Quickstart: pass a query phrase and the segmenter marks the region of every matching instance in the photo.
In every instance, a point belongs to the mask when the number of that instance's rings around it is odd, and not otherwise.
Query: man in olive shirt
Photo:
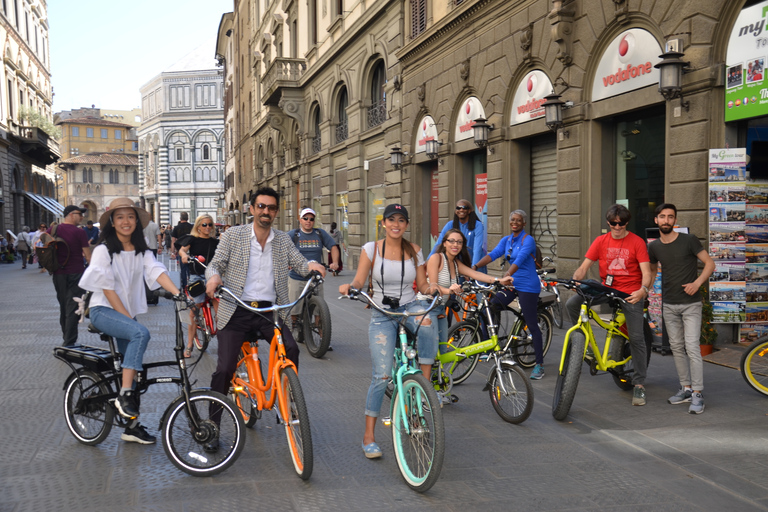
[[[680,404],[690,402],[689,413],[700,414],[704,411],[703,392],[703,364],[699,347],[702,312],[702,299],[699,292],[701,285],[707,281],[714,270],[715,264],[696,236],[674,231],[677,210],[674,204],[664,203],[655,208],[655,222],[660,228],[660,238],[649,244],[648,250],[654,276],[655,276],[659,261],[662,265],[662,312],[681,387],[678,393],[668,399],[669,404]],[[705,264],[702,273],[697,277],[698,260]]]

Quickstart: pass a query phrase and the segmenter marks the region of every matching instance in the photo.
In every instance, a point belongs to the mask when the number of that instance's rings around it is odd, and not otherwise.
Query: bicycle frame
[[[600,371],[606,371],[612,368],[626,364],[632,356],[620,361],[610,360],[610,348],[614,336],[620,336],[625,339],[629,339],[628,335],[623,329],[626,321],[623,312],[614,309],[611,320],[607,322],[601,319],[593,309],[589,308],[586,301],[582,303],[578,323],[569,329],[566,333],[558,373],[562,373],[565,358],[571,334],[577,330],[581,330],[584,334],[587,341],[585,345],[585,355],[587,346],[592,347],[594,355],[596,369]],[[602,354],[596,341],[590,320],[594,321],[597,325],[607,332]]]

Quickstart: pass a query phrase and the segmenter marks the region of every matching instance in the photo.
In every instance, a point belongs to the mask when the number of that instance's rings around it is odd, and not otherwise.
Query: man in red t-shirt
[[[60,307],[60,323],[63,335],[63,346],[74,345],[77,341],[79,316],[76,312],[78,305],[72,298],[82,296],[85,292],[77,285],[85,269],[83,259],[90,261],[91,250],[87,234],[79,225],[87,209],[70,205],[65,208],[63,221],[56,229],[56,236],[64,239],[69,249],[69,254],[67,258],[67,251],[59,251],[59,262],[64,265],[53,273],[53,282]]]
[[[644,330],[644,303],[651,284],[652,274],[646,245],[642,238],[628,231],[626,227],[632,215],[625,206],[615,204],[606,211],[606,219],[610,229],[610,233],[597,237],[590,246],[580,267],[574,272],[573,279],[582,280],[596,260],[599,264],[599,273],[603,284],[629,294],[622,307],[626,320],[634,369],[632,380],[634,387],[632,404],[640,406],[646,403],[644,385],[647,367],[647,353]],[[566,308],[573,323],[577,322],[582,302],[581,296],[575,295],[566,302]],[[597,297],[591,304],[596,305],[608,301]]]

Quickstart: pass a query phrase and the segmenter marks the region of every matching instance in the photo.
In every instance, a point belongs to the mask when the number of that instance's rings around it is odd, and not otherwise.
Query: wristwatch
[[[645,290],[646,294],[649,294],[650,291],[648,287],[644,285],[642,285],[642,288]]]

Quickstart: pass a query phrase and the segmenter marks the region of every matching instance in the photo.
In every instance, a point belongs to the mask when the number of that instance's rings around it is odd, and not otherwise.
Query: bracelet
[[[642,285],[642,288],[645,290],[646,294],[649,294],[649,290],[650,291],[648,287],[644,285]]]

